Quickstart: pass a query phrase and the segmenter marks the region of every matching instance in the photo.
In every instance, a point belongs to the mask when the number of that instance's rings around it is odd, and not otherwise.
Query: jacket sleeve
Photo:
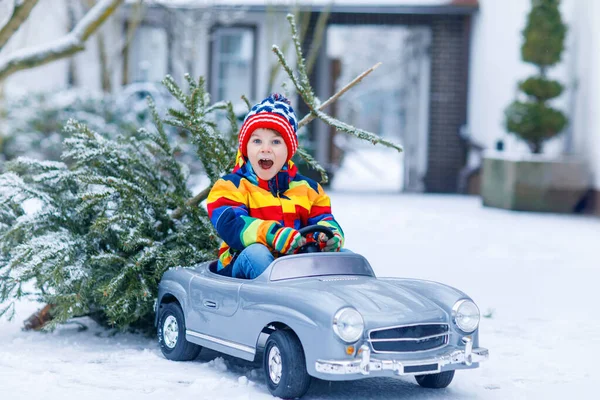
[[[315,193],[313,193],[311,207],[308,220],[308,225],[312,225],[315,224],[325,226],[331,229],[333,232],[341,237],[343,244],[344,236],[342,228],[335,219],[332,213],[331,206],[331,202],[329,196],[324,191],[320,184],[317,184],[317,189]]]
[[[273,243],[278,231],[282,226],[276,221],[264,220],[256,218],[250,217],[248,211],[246,194],[239,189],[234,183],[226,179],[222,178],[215,183],[210,192],[207,199],[207,207],[210,220],[219,235],[232,249],[240,251],[251,244],[258,243],[263,244],[273,251]]]

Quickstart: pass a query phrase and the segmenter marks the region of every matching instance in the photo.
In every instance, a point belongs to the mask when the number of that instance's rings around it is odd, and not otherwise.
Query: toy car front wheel
[[[452,382],[455,372],[454,370],[450,371],[447,371],[434,374],[423,375],[419,375],[415,376],[417,383],[421,386],[427,388],[432,388],[437,389],[446,388]]]
[[[167,359],[175,361],[187,361],[195,359],[201,350],[201,346],[188,342],[185,337],[186,328],[182,308],[176,303],[169,303],[161,306],[158,328],[158,337],[160,348],[163,354]]]
[[[307,391],[310,385],[311,379],[307,372],[305,358],[303,349],[299,339],[291,330],[277,330],[270,335],[266,342],[263,363],[266,378],[267,386],[273,396],[284,398],[297,398],[303,396]]]

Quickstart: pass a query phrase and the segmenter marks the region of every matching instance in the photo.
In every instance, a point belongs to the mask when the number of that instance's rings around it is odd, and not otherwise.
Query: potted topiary
[[[515,135],[527,143],[533,155],[510,157],[500,153],[488,154],[484,157],[482,185],[483,205],[527,211],[573,212],[576,206],[589,187],[589,174],[584,163],[572,157],[562,156],[558,158],[541,155],[544,142],[560,134],[567,124],[567,119],[562,112],[551,107],[547,102],[560,96],[564,89],[561,83],[548,78],[547,73],[548,68],[560,62],[567,28],[562,20],[559,8],[560,0],[532,0],[532,7],[527,19],[527,24],[523,32],[524,40],[521,51],[523,61],[533,64],[538,68],[538,74],[519,83],[519,89],[524,94],[525,100],[515,100],[505,111],[505,123],[507,131]]]

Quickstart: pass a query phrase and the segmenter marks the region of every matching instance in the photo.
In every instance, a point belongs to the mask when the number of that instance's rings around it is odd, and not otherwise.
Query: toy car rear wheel
[[[304,351],[300,342],[295,333],[289,330],[277,330],[270,335],[266,342],[263,361],[263,365],[268,389],[273,396],[284,398],[297,398],[303,396],[307,391],[311,382],[311,378],[307,372]]]
[[[177,303],[168,303],[161,306],[158,328],[158,337],[160,348],[163,354],[167,359],[175,361],[187,361],[195,359],[201,350],[201,346],[188,342],[185,337],[186,328],[185,327],[185,321],[182,309]]]
[[[446,371],[434,374],[420,375],[415,376],[417,383],[421,386],[427,388],[432,388],[437,389],[446,388],[452,381],[455,373],[454,369],[450,371]]]

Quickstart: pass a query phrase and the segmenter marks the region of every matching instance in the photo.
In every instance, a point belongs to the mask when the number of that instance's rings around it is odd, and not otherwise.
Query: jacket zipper
[[[277,175],[275,176],[276,188],[276,194],[278,199],[280,203],[281,210],[282,220],[285,226],[284,214],[283,205],[282,199],[280,197],[279,190],[279,186],[278,182]]]

